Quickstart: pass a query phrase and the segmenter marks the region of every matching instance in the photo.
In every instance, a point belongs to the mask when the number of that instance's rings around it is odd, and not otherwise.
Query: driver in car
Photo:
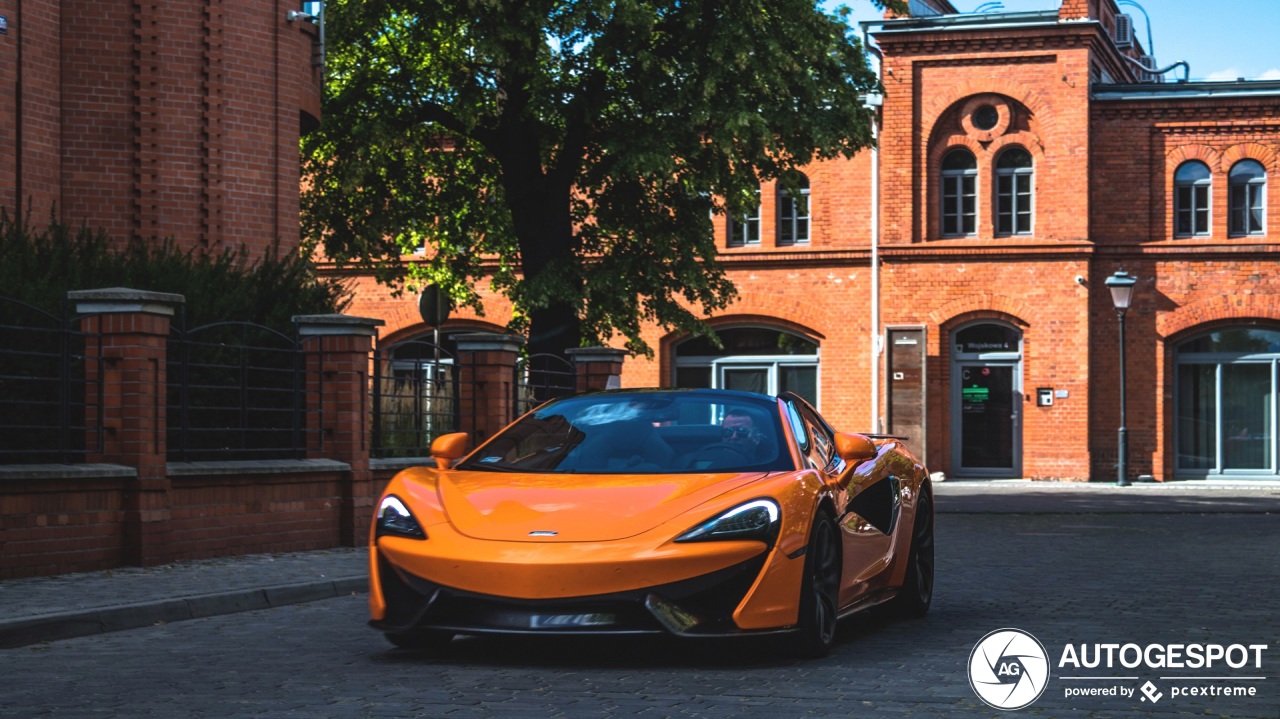
[[[755,458],[763,436],[755,427],[755,423],[751,414],[741,409],[729,409],[722,422],[722,440],[725,444],[738,448],[749,458]]]

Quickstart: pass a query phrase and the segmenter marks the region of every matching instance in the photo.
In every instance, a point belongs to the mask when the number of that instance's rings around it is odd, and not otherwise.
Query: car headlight
[[[381,500],[378,510],[375,537],[390,535],[406,537],[417,539],[426,539],[426,533],[403,502],[394,495],[388,495]]]
[[[780,511],[777,503],[767,499],[758,499],[735,507],[677,537],[675,541],[680,542],[723,540],[758,540],[770,545],[776,539],[780,525]]]

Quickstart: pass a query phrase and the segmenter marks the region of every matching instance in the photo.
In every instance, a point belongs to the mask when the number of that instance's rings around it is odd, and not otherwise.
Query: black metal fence
[[[320,429],[325,393],[323,358],[297,338],[262,325],[231,321],[186,328],[180,309],[171,326],[166,349],[167,381],[155,400],[166,408],[167,456],[170,461],[213,461],[231,459],[299,459],[324,451],[324,432]],[[105,370],[102,333],[81,330],[85,318],[68,313],[65,318],[13,299],[0,297],[0,463],[76,463],[104,450]],[[376,347],[371,354],[371,457],[425,456],[434,438],[464,429],[464,414],[492,416],[493,407],[465,406],[461,384],[466,366],[477,355],[455,355],[429,342],[412,340]],[[577,381],[575,364],[559,356],[542,354],[522,359],[514,367],[511,402],[502,402],[500,421],[510,421],[548,400],[574,393]],[[472,391],[470,405],[480,401],[481,392]]]
[[[18,300],[0,297],[0,463],[22,464],[84,462],[86,453],[102,449],[103,401],[101,334],[80,331],[81,318],[73,316],[60,317]]]
[[[308,411],[318,415],[320,407],[306,407],[306,356],[298,341],[271,328],[246,322],[218,322],[185,330],[176,324],[171,330],[168,351],[168,457],[174,461],[205,461],[235,458],[258,459],[296,459],[305,457],[308,446]]]
[[[575,364],[558,355],[548,354],[535,354],[519,361],[516,366],[514,413],[516,418],[549,400],[570,395],[576,392],[577,375]]]
[[[457,357],[432,343],[418,340],[408,340],[374,348],[371,359],[373,367],[372,388],[371,456],[380,458],[428,455],[431,442],[441,435],[459,431],[461,427],[460,368]]]

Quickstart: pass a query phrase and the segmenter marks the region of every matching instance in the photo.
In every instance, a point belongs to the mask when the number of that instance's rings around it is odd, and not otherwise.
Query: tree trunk
[[[551,181],[538,166],[527,163],[521,179],[514,183],[517,190],[513,193],[513,183],[507,181],[508,199],[520,252],[522,274],[526,282],[536,279],[546,272],[555,272],[556,268],[573,266],[573,229],[570,211],[570,188]],[[565,349],[580,346],[580,325],[577,305],[566,298],[551,298],[546,306],[531,309],[528,348],[530,354],[547,353],[565,357]]]
[[[542,309],[535,310],[531,313],[528,346],[530,355],[546,353],[565,356],[565,350],[579,346],[580,340],[580,327],[576,308],[566,303],[558,303]]]

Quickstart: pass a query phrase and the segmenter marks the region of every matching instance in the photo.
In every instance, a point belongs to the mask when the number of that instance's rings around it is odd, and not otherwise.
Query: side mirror
[[[847,462],[861,462],[875,457],[877,452],[874,442],[869,438],[863,435],[838,432],[835,435],[836,450],[839,456]]]
[[[436,460],[438,469],[449,469],[453,462],[465,456],[470,438],[467,432],[459,432],[442,435],[433,440],[430,450],[431,456]]]

